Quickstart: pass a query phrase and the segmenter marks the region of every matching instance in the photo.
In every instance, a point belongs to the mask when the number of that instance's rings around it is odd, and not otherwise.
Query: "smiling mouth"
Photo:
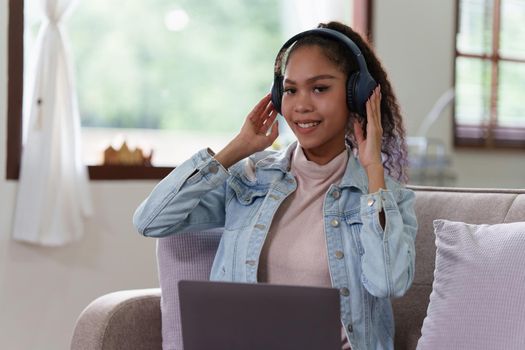
[[[298,122],[295,124],[299,127],[304,129],[314,127],[320,124],[320,122],[318,121],[314,122]]]

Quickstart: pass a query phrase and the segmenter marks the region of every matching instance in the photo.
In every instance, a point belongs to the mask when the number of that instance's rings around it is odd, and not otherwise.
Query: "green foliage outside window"
[[[200,0],[159,0],[118,2],[103,0],[81,1],[68,20],[68,30],[74,55],[79,101],[83,126],[228,131],[238,130],[246,114],[259,99],[269,91],[273,77],[273,61],[282,41],[279,2],[275,0],[222,0],[218,1]],[[178,9],[185,11],[190,19],[186,27],[178,31],[169,30],[165,22],[166,14]]]

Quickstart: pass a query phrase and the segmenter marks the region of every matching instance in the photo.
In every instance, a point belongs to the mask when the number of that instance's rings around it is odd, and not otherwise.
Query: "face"
[[[297,138],[308,159],[319,164],[326,164],[345,149],[345,135],[347,122],[349,115],[346,102],[346,74],[327,58],[318,46],[303,46],[293,51],[288,60],[284,77],[284,92],[282,102],[282,111],[285,119]]]

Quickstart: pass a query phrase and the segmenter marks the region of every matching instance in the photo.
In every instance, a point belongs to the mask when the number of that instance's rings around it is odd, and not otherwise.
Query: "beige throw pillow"
[[[434,220],[437,248],[433,287],[417,350],[445,349],[450,350],[459,349],[463,350],[474,349],[521,350],[525,349],[525,222],[490,225],[474,225],[444,220]]]

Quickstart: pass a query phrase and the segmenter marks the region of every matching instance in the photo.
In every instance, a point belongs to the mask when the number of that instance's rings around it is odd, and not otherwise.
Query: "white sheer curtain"
[[[66,46],[67,39],[63,25],[66,16],[77,0],[39,0],[43,15],[43,19],[37,39],[33,67],[30,79],[30,86],[26,86],[25,92],[32,93],[28,109],[25,114],[28,118],[27,130],[24,145],[13,227],[13,239],[49,246],[60,246],[83,236],[84,218],[92,213],[91,199],[89,194],[87,168],[82,164],[80,148],[80,120],[75,91],[75,85],[71,67],[71,57]]]

